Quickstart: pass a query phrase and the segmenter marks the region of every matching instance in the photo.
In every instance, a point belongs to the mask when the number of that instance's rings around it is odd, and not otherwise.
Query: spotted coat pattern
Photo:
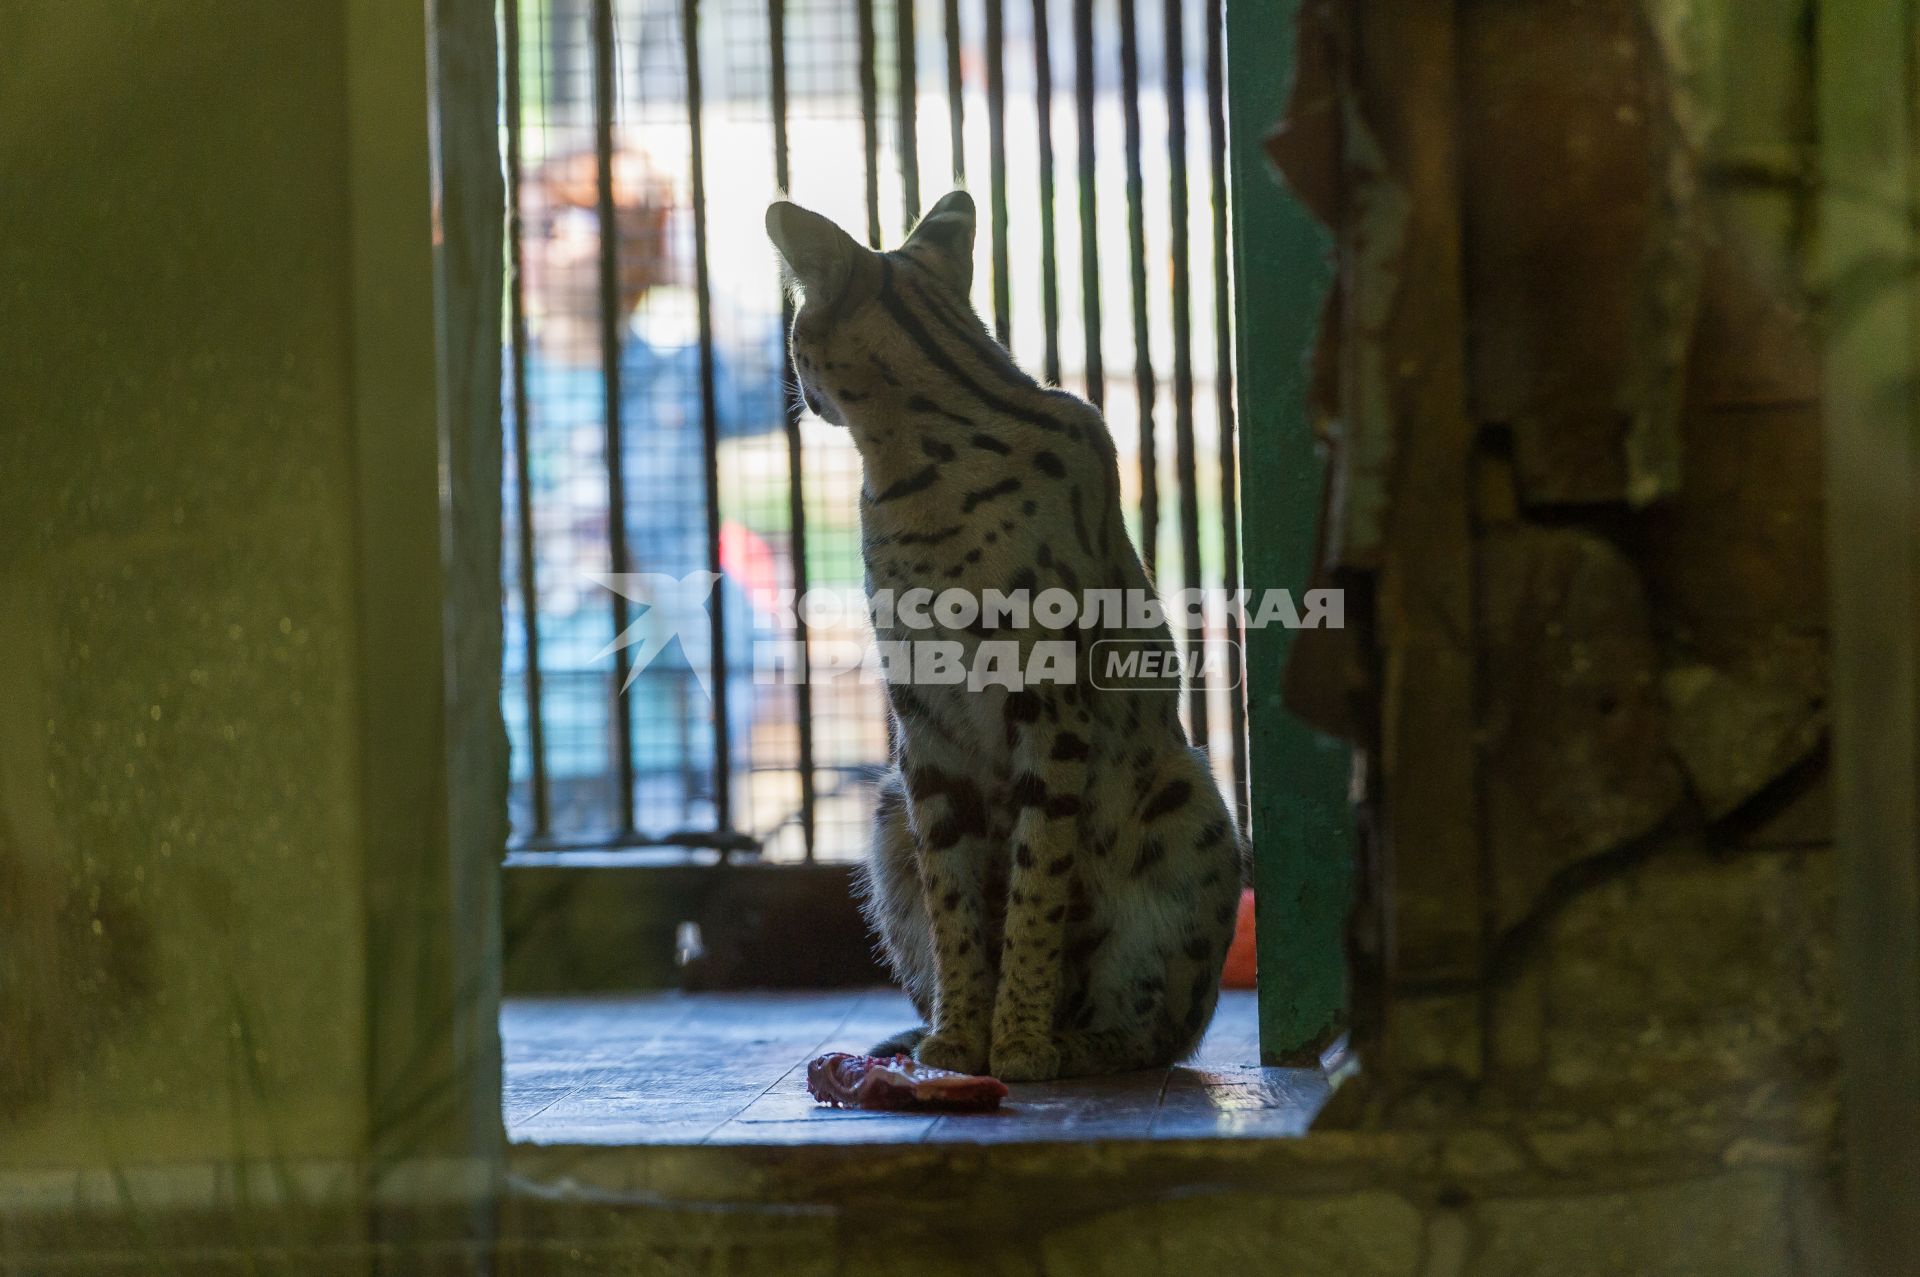
[[[1073,640],[1075,678],[1020,687],[889,682],[895,764],[881,785],[861,901],[895,972],[928,1022],[875,1048],[913,1049],[922,1062],[1021,1081],[1168,1064],[1192,1050],[1212,1013],[1240,886],[1240,839],[1202,755],[1190,747],[1178,718],[1178,687],[1139,683],[1097,690],[1088,678],[1097,642],[1105,636],[1171,648],[1166,626],[1124,632],[940,626],[917,630],[896,614],[878,639],[957,641],[970,657],[980,641],[1019,642],[1022,669],[1035,641]],[[850,432],[863,460],[861,518],[868,591],[965,590],[1151,591],[1123,523],[1114,445],[1099,412],[1071,394],[1035,383],[989,336],[968,301],[975,222],[971,199],[957,191],[937,203],[898,251],[872,253],[825,219],[785,202],[769,209],[768,229],[802,294],[790,347],[807,406]]]

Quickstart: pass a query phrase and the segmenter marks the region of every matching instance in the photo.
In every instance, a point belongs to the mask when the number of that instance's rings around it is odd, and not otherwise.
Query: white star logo
[[[677,637],[702,691],[712,698],[711,618],[706,604],[721,574],[700,570],[679,578],[663,573],[603,573],[589,570],[583,574],[596,583],[642,606],[633,622],[593,658],[596,662],[628,646],[638,648],[620,692],[624,693],[640,673]]]

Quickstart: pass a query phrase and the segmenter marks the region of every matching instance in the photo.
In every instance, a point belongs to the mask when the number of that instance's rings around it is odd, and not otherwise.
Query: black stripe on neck
[[[893,289],[891,261],[881,257],[882,279],[879,298],[887,313],[920,350],[921,354],[938,369],[945,373],[976,399],[989,407],[1036,427],[1078,439],[1081,433],[1077,426],[1059,421],[1043,413],[1017,404],[987,389],[956,363],[952,357],[931,335]]]
[[[924,490],[936,482],[939,476],[939,468],[937,464],[929,464],[913,474],[899,480],[872,499],[874,505],[882,504]]]
[[[1020,390],[1039,390],[1038,383],[1014,363],[1008,351],[989,336],[974,315],[955,315],[952,305],[939,289],[923,289],[916,283],[908,283],[912,298],[923,311],[930,312],[948,332],[960,340],[1002,382]],[[908,263],[923,273],[926,268],[909,258]]]

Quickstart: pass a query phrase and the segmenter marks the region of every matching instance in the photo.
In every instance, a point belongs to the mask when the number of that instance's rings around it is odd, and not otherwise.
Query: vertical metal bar
[[[1007,238],[1008,220],[1006,186],[1003,0],[985,0],[985,49],[987,64],[987,104],[989,125],[991,229],[993,274],[992,287],[995,334],[1001,345],[1010,347],[1009,267]]]
[[[1124,138],[1127,189],[1135,385],[1139,409],[1138,461],[1140,483],[1142,556],[1149,575],[1155,571],[1157,557],[1159,502],[1154,420],[1156,382],[1151,358],[1148,313],[1139,101],[1139,79],[1135,0],[1119,0]]]
[[[800,649],[802,677],[795,687],[800,781],[800,816],[805,860],[811,864],[816,857],[817,807],[813,700],[811,690],[810,631],[800,607],[795,609],[795,639]],[[804,600],[809,589],[803,459],[800,428],[799,393],[789,367],[784,380],[785,427],[788,450],[790,549],[796,598]],[[782,303],[783,332],[791,328],[793,312],[790,300]]]
[[[961,33],[958,0],[944,0],[945,49],[949,123],[953,178],[957,184],[963,184],[965,177],[964,122],[964,89],[961,61]]]
[[[1047,0],[1032,0],[1033,24],[1032,40],[1035,63],[1035,97],[1037,110],[1044,349],[1043,367],[1046,382],[1056,385],[1060,380],[1059,326],[1057,272],[1055,259],[1054,160],[1052,129],[1053,92]]]
[[[687,680],[676,678],[673,683],[671,712],[673,717],[681,781],[683,824],[687,798],[696,793],[700,780],[700,767],[694,753],[693,709]]]
[[[596,0],[550,0],[549,16],[544,29],[547,62],[550,69],[550,103],[568,127],[583,124],[580,109],[583,104],[590,105],[590,96],[582,91],[581,50],[591,45],[593,20],[591,6]]]
[[[1211,223],[1215,342],[1215,380],[1220,478],[1223,589],[1229,599],[1236,597],[1240,585],[1236,419],[1234,405],[1231,281],[1229,262],[1227,151],[1224,75],[1224,0],[1205,0],[1207,32],[1205,73],[1208,103]],[[1241,649],[1244,633],[1241,619],[1230,608],[1227,619],[1227,677],[1235,809],[1240,828],[1246,829],[1248,816],[1246,716]]]
[[[780,365],[788,467],[790,540],[793,580],[797,598],[804,600],[809,587],[799,389],[792,364],[784,351]],[[813,706],[811,694],[810,637],[804,608],[795,607],[795,640],[800,646],[803,677],[795,686],[801,795],[800,815],[806,861],[814,861],[817,820]],[[784,0],[769,0],[771,87],[776,188],[786,190],[790,180]],[[791,299],[782,288],[781,334],[791,330],[793,315]]]
[[[720,544],[721,516],[718,471],[718,425],[715,390],[716,374],[713,338],[702,124],[703,109],[699,43],[699,0],[683,0],[682,22],[690,148],[691,195],[695,253],[695,281],[700,356],[699,360],[707,517],[708,570],[718,577],[721,572]],[[717,588],[710,604],[711,680],[714,721],[715,824],[719,832],[731,831],[731,749],[724,595]]]
[[[547,833],[550,819],[550,801],[543,716],[536,552],[533,524],[529,399],[526,359],[529,339],[522,265],[523,218],[521,202],[523,113],[520,92],[520,29],[518,0],[503,0],[502,8],[508,214],[510,363],[514,424],[513,441],[516,477],[516,506],[523,641],[525,653],[525,691],[534,836]]]
[[[899,118],[899,158],[902,181],[904,229],[910,230],[919,216],[921,199],[919,177],[917,127],[917,63],[915,9],[916,0],[896,0],[897,109]]]
[[[879,207],[878,132],[878,106],[876,73],[877,45],[874,18],[874,0],[857,0],[858,33],[858,73],[864,150],[868,247],[879,249],[881,245],[881,229]]]
[[[1183,586],[1198,589],[1202,580],[1192,357],[1189,202],[1186,142],[1186,84],[1183,0],[1165,0],[1163,64],[1168,133],[1174,358],[1175,459]],[[1204,632],[1187,643],[1190,670],[1188,712],[1190,738],[1195,746],[1205,748],[1208,743],[1208,707],[1204,663],[1191,659]]]
[[[1076,113],[1078,153],[1078,206],[1080,227],[1083,322],[1085,337],[1085,371],[1087,398],[1097,407],[1103,406],[1105,383],[1102,345],[1095,161],[1095,69],[1093,53],[1092,0],[1073,0]]]
[[[623,449],[621,367],[623,317],[620,313],[619,224],[614,200],[613,125],[616,98],[613,0],[594,0],[592,12],[594,83],[594,125],[597,171],[597,211],[600,242],[598,291],[603,382],[611,571],[616,575],[630,572]],[[622,693],[631,667],[631,651],[625,645],[615,649],[610,711],[613,720],[619,797],[619,830],[630,833],[634,828],[634,746],[631,707]],[[609,591],[615,636],[625,632],[629,618],[628,601],[617,590]]]

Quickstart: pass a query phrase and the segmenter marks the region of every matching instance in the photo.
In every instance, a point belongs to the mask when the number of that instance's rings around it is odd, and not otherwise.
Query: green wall
[[[1245,583],[1257,601],[1266,590],[1304,591],[1311,575],[1324,469],[1308,419],[1308,361],[1323,298],[1332,281],[1331,237],[1281,183],[1264,152],[1263,138],[1284,113],[1295,61],[1296,0],[1230,0],[1226,11],[1240,452]],[[1283,674],[1293,634],[1278,625],[1246,630],[1250,752],[1251,835],[1255,850],[1262,1056],[1269,1063],[1310,1063],[1343,1023],[1346,1003],[1345,936],[1352,877],[1347,748],[1296,719],[1283,704]]]
[[[0,369],[0,705],[0,864],[17,885],[21,926],[0,937],[10,1013],[24,1000],[44,1017],[25,1070],[5,1083],[13,1112],[0,1126],[0,1167],[204,1160],[244,1150],[347,1156],[361,1142],[364,1112],[353,509],[343,13],[337,5],[137,4],[39,0],[11,5],[0,69]]]
[[[504,840],[505,742],[499,719],[499,189],[491,5],[450,0],[435,6],[31,0],[9,6],[0,56],[0,896],[0,1252],[12,1212],[80,1204],[379,1201],[419,1189],[422,1158],[451,1165],[459,1183],[441,1199],[483,1201],[498,1158],[498,867]],[[444,122],[436,157],[427,126],[436,106]]]

